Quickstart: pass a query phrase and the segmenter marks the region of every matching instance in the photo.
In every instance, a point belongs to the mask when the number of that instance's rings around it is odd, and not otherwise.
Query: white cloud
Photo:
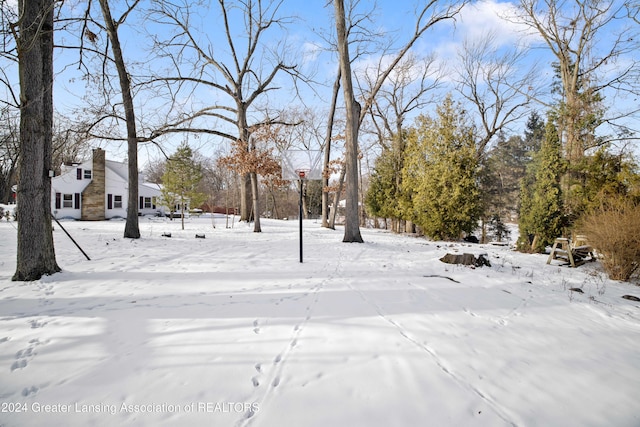
[[[314,42],[304,42],[302,46],[302,51],[304,63],[315,62],[319,56],[322,52],[323,48],[318,44]]]
[[[484,36],[488,33],[494,34],[496,39],[502,45],[525,44],[529,44],[536,40],[538,36],[532,32],[529,27],[516,21],[517,12],[517,8],[514,4],[507,2],[497,2],[493,0],[484,0],[470,4],[463,9],[458,20],[457,29],[460,33],[462,39],[467,38],[472,40],[480,38]]]

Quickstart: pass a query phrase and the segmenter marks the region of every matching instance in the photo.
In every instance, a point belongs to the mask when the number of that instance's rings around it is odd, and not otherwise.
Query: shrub
[[[590,244],[594,247],[601,257],[605,270],[611,279],[627,281],[635,274],[640,273],[640,211],[640,204],[622,200],[614,200],[602,205],[585,216],[580,224],[582,231],[586,234]]]

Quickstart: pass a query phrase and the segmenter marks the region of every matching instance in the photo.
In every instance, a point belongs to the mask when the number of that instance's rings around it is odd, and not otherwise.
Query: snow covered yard
[[[326,230],[313,221],[305,222],[305,263],[298,263],[298,222],[263,220],[263,233],[255,234],[244,223],[227,230],[223,220],[189,219],[183,232],[178,221],[143,218],[140,224],[142,239],[122,239],[124,221],[62,223],[92,259],[88,261],[55,225],[56,256],[63,272],[32,283],[10,282],[15,269],[16,224],[0,221],[0,425],[5,426],[297,426],[640,426],[640,303],[620,298],[626,294],[640,295],[640,287],[608,280],[592,262],[575,269],[547,264],[545,255],[523,255],[502,247],[442,243],[362,229],[365,244],[341,244],[342,231]],[[440,263],[440,256],[453,252],[487,252],[493,267],[473,268]],[[195,233],[206,233],[206,239],[195,239]],[[568,290],[578,286],[584,294]]]

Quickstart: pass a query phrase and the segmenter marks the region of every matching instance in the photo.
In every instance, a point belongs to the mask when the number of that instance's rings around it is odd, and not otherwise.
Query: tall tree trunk
[[[345,168],[343,167],[340,173],[338,183],[338,188],[334,194],[334,198],[333,203],[334,209],[331,210],[329,221],[329,229],[335,229],[335,224],[337,215],[339,208],[340,197],[341,197],[343,191],[346,172]]]
[[[128,153],[128,191],[127,216],[124,233],[124,238],[134,238],[136,239],[140,237],[138,218],[138,164],[137,135],[134,108],[129,77],[126,68],[117,31],[117,27],[111,15],[108,0],[99,0],[103,15],[107,31],[111,44],[119,80],[125,113],[125,117],[127,133]]]
[[[344,0],[334,0],[339,57],[342,77],[343,96],[345,101],[346,113],[346,154],[345,158],[346,178],[345,232],[343,242],[350,242],[363,243],[359,227],[359,210],[358,195],[359,191],[358,184],[358,137],[361,108],[355,98],[353,88],[345,20]]]
[[[59,272],[60,268],[56,263],[51,220],[51,184],[49,174],[51,168],[52,144],[53,102],[52,92],[53,78],[53,11],[54,5],[52,0],[20,0],[18,4],[20,17],[18,46],[20,93],[20,147],[17,208],[18,220],[17,263],[13,281],[24,281],[39,280],[42,276]]]
[[[240,221],[250,222],[251,218],[252,195],[251,186],[251,177],[249,173],[241,175],[240,180]]]
[[[323,164],[323,177],[322,182],[323,186],[322,193],[322,227],[329,228],[334,228],[334,225],[330,225],[328,204],[329,200],[329,191],[328,191],[330,176],[329,168],[332,139],[333,126],[339,91],[340,87],[341,73],[340,68],[339,69],[333,86],[332,99],[329,114],[329,119],[327,125],[325,140],[325,146]]]
[[[259,201],[258,184],[258,178],[256,172],[250,173],[251,187],[252,201],[254,221],[254,232],[261,232],[260,215]]]
[[[241,176],[240,199],[240,221],[250,222],[251,212],[256,208],[252,209],[252,179],[250,173],[246,173]],[[242,99],[241,93],[236,101],[237,107],[237,114],[238,122],[237,122],[239,137],[247,151],[251,150],[250,143],[250,133],[248,128],[246,107]]]

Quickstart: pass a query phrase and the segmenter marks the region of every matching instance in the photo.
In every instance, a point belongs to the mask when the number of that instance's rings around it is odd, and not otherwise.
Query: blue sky
[[[455,92],[451,78],[456,68],[456,54],[465,39],[477,40],[490,32],[495,35],[496,50],[509,49],[516,45],[534,46],[521,65],[524,70],[536,61],[539,66],[540,85],[549,86],[552,76],[550,63],[554,60],[547,50],[543,48],[539,36],[526,32],[523,26],[505,20],[500,17],[513,13],[513,3],[490,0],[472,2],[466,6],[456,20],[438,23],[416,43],[413,52],[418,55],[435,54],[440,61],[446,61],[450,71],[446,75],[442,92]],[[320,110],[328,108],[330,86],[337,70],[335,54],[326,51],[326,43],[319,33],[333,34],[333,5],[325,0],[304,1],[294,0],[284,0],[279,14],[296,18],[284,30],[274,29],[273,36],[267,41],[273,46],[287,42],[287,54],[306,71],[315,71],[315,80],[326,85],[303,89],[304,103]],[[415,21],[414,6],[421,3],[410,0],[378,0],[367,26],[396,37],[398,46],[405,41],[411,31]],[[63,112],[83,104],[78,97],[84,91],[84,84],[74,67],[64,67],[77,59],[77,53],[56,51],[56,71],[60,72],[56,80],[55,98],[56,108]],[[145,61],[149,42],[144,31],[140,31],[140,17],[133,14],[129,19],[121,34],[125,57],[129,60]],[[220,47],[225,46],[219,14],[214,8],[213,12],[193,17],[193,24],[204,28],[200,36],[208,37],[218,54],[224,54]],[[293,95],[291,80],[281,75],[276,81],[282,89],[269,95],[269,103],[289,105],[300,103]],[[377,62],[382,54],[374,50],[354,64],[354,70],[361,69],[365,64]],[[126,150],[123,144],[110,143],[106,147],[112,159],[122,159]],[[141,165],[149,158],[157,158],[160,154],[153,146],[141,147]],[[189,141],[196,146],[206,147],[219,144],[219,141],[190,137]],[[142,115],[153,100],[143,99],[141,94],[136,100]],[[369,13],[374,3],[362,0],[358,8],[359,13]],[[208,102],[218,95],[210,92],[198,94]],[[435,105],[427,107],[421,112],[430,113]],[[76,13],[80,10],[84,2],[76,4]],[[184,138],[174,138],[174,146]],[[518,133],[522,131],[516,127],[509,131]],[[217,7],[217,2],[211,1],[212,6]],[[533,106],[543,112],[545,108]]]

